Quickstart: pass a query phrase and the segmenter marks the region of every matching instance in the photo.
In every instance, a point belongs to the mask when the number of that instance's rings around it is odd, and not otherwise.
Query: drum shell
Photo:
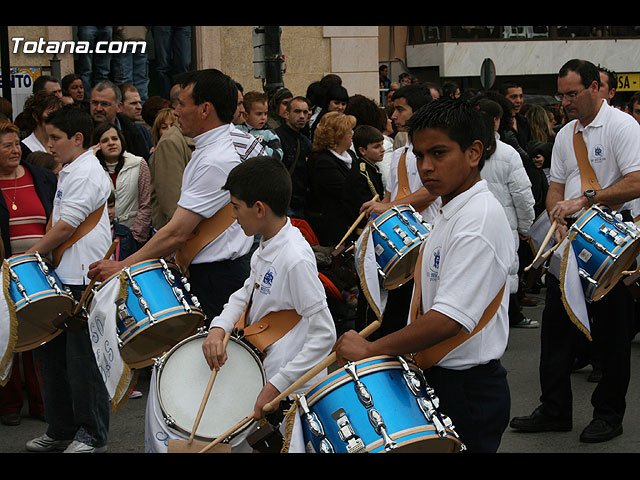
[[[420,248],[430,232],[430,226],[416,218],[414,210],[409,206],[399,206],[388,210],[373,221],[372,235],[375,249],[376,261],[380,270],[384,274],[383,287],[387,289],[395,289],[412,279]],[[407,242],[397,233],[398,229],[406,234]],[[380,231],[387,237],[388,241],[381,237]],[[397,251],[389,245],[389,241],[395,246]]]
[[[460,443],[453,431],[447,431],[447,438],[440,437],[434,424],[427,420],[417,401],[418,396],[426,397],[428,394],[423,383],[418,394],[410,390],[403,376],[404,369],[396,357],[378,356],[356,362],[358,376],[372,396],[374,408],[381,414],[389,435],[397,444],[397,448],[389,451],[402,453],[417,452],[455,452],[460,450]],[[305,395],[309,409],[321,422],[327,438],[337,453],[348,453],[345,444],[339,435],[337,425],[332,415],[341,408],[345,410],[350,423],[364,444],[366,453],[381,453],[386,452],[382,438],[374,429],[368,417],[368,409],[357,399],[352,378],[343,367],[333,372],[308,390]],[[309,451],[320,451],[320,440],[311,431],[303,417],[302,426],[306,445]],[[409,364],[412,371],[417,372],[417,366]]]
[[[167,265],[174,275],[174,286],[181,291],[190,309],[188,312],[180,301],[179,302],[163,272],[162,264],[157,260],[149,260],[134,264],[129,269],[130,275],[141,290],[141,295],[148,304],[153,320],[145,313],[131,284],[127,286],[125,303],[127,312],[134,321],[133,325],[127,325],[123,319],[116,314],[116,325],[117,333],[121,341],[120,354],[123,360],[132,368],[142,368],[153,364],[155,358],[159,358],[182,340],[193,335],[204,321],[204,314],[200,308],[195,306],[194,302],[181,281],[178,268],[172,264]],[[104,281],[96,290],[96,294],[109,282],[120,282],[121,272]],[[93,302],[93,295],[87,303]]]
[[[8,290],[15,307],[18,324],[18,338],[15,349],[17,352],[29,350],[49,341],[62,332],[53,323],[60,313],[71,312],[76,302],[71,294],[64,290],[64,286],[50,263],[46,259],[42,259],[48,270],[48,274],[53,278],[58,288],[60,293],[48,283],[44,273],[40,268],[38,258],[34,255],[25,254],[13,256],[6,261],[18,277],[20,284],[25,288],[29,301],[24,298],[13,279],[10,279]]]
[[[634,262],[640,251],[640,243],[639,239],[622,231],[606,218],[599,214],[597,209],[591,208],[579,217],[572,228],[578,229],[591,237],[594,241],[599,243],[610,253],[619,257],[615,259],[606,253],[597,249],[593,244],[577,232],[571,242],[572,247],[576,256],[578,267],[588,273],[591,278],[599,284],[595,285],[581,277],[581,281],[585,292],[585,297],[591,301],[599,300],[615,285],[622,275],[622,271],[627,270]],[[602,232],[603,227],[616,232],[623,240],[616,243],[611,235]],[[634,225],[633,229],[640,233]]]

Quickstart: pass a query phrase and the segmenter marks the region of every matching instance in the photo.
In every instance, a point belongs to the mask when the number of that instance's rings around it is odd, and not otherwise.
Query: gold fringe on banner
[[[10,267],[8,262],[5,258],[3,261],[3,272],[2,285],[3,293],[9,312],[9,323],[10,327],[9,338],[6,351],[0,360],[0,372],[7,371],[7,376],[3,379],[0,378],[0,386],[5,386],[11,376],[11,369],[7,370],[11,362],[13,357],[14,351],[18,338],[18,325],[14,303],[9,293],[10,277],[9,269]]]
[[[284,412],[284,420],[285,424],[283,444],[280,453],[288,453],[290,446],[295,418],[297,414],[297,401],[292,403],[290,408]]]
[[[137,382],[139,373],[137,370],[132,370],[123,359],[123,371],[111,403],[112,405],[112,412],[116,412],[125,405],[129,397],[130,392],[135,386]],[[129,284],[127,276],[124,272],[120,272],[119,276],[120,288],[116,301],[121,299],[126,302],[128,295],[128,290]]]
[[[569,252],[572,252],[571,243],[577,234],[576,232],[572,232],[567,237],[568,242],[563,253],[563,255],[560,267],[560,285],[562,300],[566,311],[570,319],[587,338],[590,342],[593,340],[589,331],[577,317],[571,308],[566,298],[564,286]]]

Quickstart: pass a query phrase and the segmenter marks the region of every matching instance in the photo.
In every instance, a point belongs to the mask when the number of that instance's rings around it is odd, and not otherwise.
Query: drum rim
[[[192,312],[187,312],[179,306],[174,306],[158,312],[153,313],[155,320],[152,324],[149,320],[147,316],[139,320],[131,327],[117,336],[123,341],[123,346],[127,344],[130,340],[135,337],[138,332],[142,332],[147,329],[159,323],[184,315],[195,315],[203,319],[205,318],[204,312],[200,309],[192,306]],[[144,320],[141,327],[137,326]],[[134,327],[138,327],[133,331]]]
[[[460,440],[456,437],[454,432],[450,429],[446,427],[447,438],[440,437],[434,423],[429,423],[425,425],[416,426],[394,432],[388,432],[391,439],[396,441],[407,437],[406,441],[396,442],[398,448],[423,441],[428,441],[433,436],[433,440],[452,441],[455,452],[459,451],[461,446]],[[384,450],[384,439],[380,438],[366,445],[365,450],[370,453],[381,448],[383,449],[380,453],[392,453],[397,449],[393,449],[388,452]],[[421,436],[417,436],[422,433],[428,433],[427,435]]]
[[[322,378],[312,386],[304,393],[308,406],[311,407],[334,390],[352,381],[352,380],[343,366]],[[372,362],[376,362],[358,371],[358,375],[362,377],[369,374],[376,373],[380,370],[386,370],[390,369],[381,367],[389,367],[402,370],[402,366],[397,357],[386,355],[380,355],[353,362],[358,366]],[[419,373],[419,368],[411,361],[405,359],[411,369]],[[326,382],[329,382],[316,392],[313,392]]]
[[[154,369],[156,374],[155,391],[157,399],[163,419],[166,421],[168,414],[160,393],[160,384],[162,373],[167,361],[174,352],[181,346],[192,341],[195,341],[208,335],[208,331],[202,331],[182,340],[178,343],[164,355],[157,360],[154,365]],[[262,363],[257,355],[241,340],[231,335],[228,340],[240,346],[252,356],[256,361],[263,381],[262,386],[267,384],[266,372]],[[230,438],[234,438],[238,435],[246,430],[256,423],[256,420],[251,420],[231,435]],[[192,432],[185,427],[166,424],[168,428],[171,428],[179,432],[190,436]],[[194,438],[199,440],[210,441],[218,437],[207,437],[196,434]]]

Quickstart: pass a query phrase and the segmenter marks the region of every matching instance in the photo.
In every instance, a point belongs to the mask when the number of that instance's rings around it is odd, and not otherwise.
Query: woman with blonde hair
[[[163,134],[170,128],[174,125],[177,119],[174,112],[174,109],[169,107],[159,110],[156,116],[151,129],[153,147],[154,149]]]
[[[336,245],[346,232],[341,231],[342,222],[338,220],[341,214],[341,198],[345,182],[352,165],[357,159],[350,149],[356,120],[356,117],[335,111],[326,113],[320,120],[315,131],[311,156],[307,163],[309,183],[309,190],[305,217],[315,232],[322,246]]]

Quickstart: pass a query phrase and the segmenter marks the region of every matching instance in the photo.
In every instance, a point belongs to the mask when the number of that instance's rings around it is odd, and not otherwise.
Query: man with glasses
[[[149,151],[142,135],[138,130],[134,123],[122,114],[122,94],[120,89],[110,81],[106,80],[95,85],[91,92],[89,103],[89,111],[93,119],[96,126],[102,122],[107,122],[113,124],[122,132],[126,142],[126,150],[130,153],[144,158],[148,160],[149,156]]]
[[[575,59],[568,62],[561,68],[557,82],[558,90],[557,99],[561,102],[570,122],[557,134],[552,155],[550,184],[546,203],[550,219],[559,223],[554,235],[558,243],[565,236],[571,223],[595,203],[614,206],[626,222],[632,220],[629,208],[630,201],[640,196],[640,126],[632,117],[609,105],[599,94],[600,80],[598,68],[588,61]],[[630,377],[630,348],[633,319],[634,299],[621,280],[604,297],[586,305],[591,323],[591,336],[602,348],[602,378],[592,393],[593,419],[580,436],[580,441],[590,443],[604,442],[622,434],[622,424],[626,403],[625,399]],[[585,336],[572,321],[564,308],[558,272],[553,273],[553,258],[547,277],[547,295],[542,320],[540,369],[541,403],[530,416],[512,418],[511,427],[526,432],[551,431],[570,431],[572,427],[572,399],[570,375],[577,348]],[[583,190],[578,166],[573,146],[574,131],[582,132],[591,164],[600,186],[595,190]]]

